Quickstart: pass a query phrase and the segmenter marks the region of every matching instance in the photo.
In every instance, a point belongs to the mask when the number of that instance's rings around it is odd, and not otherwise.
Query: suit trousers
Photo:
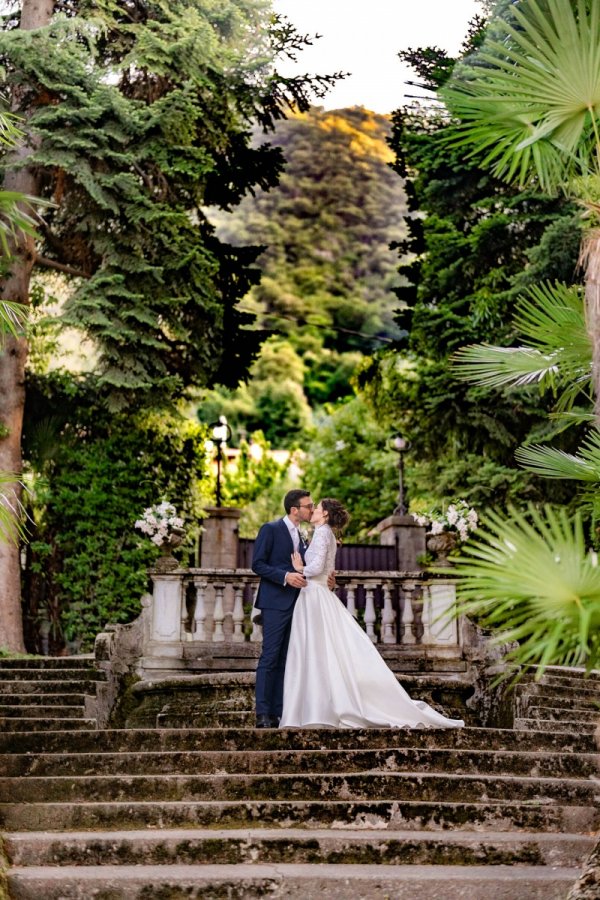
[[[293,614],[295,603],[288,610],[268,609],[261,609],[263,624],[263,641],[262,652],[256,669],[256,716],[280,717],[282,712],[284,675]]]

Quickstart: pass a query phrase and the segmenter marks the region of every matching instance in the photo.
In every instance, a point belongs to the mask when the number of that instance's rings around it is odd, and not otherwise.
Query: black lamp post
[[[398,497],[398,504],[394,510],[394,515],[398,515],[403,516],[407,514],[408,508],[405,501],[404,478],[404,462],[403,453],[410,449],[410,442],[398,434],[392,440],[392,446],[394,451],[398,453],[398,482],[399,486]]]
[[[223,415],[219,417],[219,421],[210,426],[212,430],[212,436],[217,449],[216,459],[217,463],[216,500],[217,509],[222,507],[221,492],[221,467],[223,456],[223,446],[231,439],[232,433],[230,426],[228,425],[226,417]]]

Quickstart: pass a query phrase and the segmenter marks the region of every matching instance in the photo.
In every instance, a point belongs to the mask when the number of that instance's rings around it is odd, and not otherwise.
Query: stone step
[[[58,718],[22,718],[0,717],[0,731],[20,733],[25,732],[62,731],[60,732],[68,731],[91,730],[96,728],[96,719]]]
[[[95,694],[97,682],[88,680],[30,680],[17,680],[4,682],[0,681],[0,698],[15,695],[32,694],[30,695],[75,693],[80,694]]]
[[[538,719],[550,719],[560,721],[576,721],[600,724],[600,710],[582,709],[576,707],[566,708],[546,706],[531,706],[527,710],[525,718]]]
[[[104,673],[90,667],[54,667],[46,668],[8,667],[0,670],[0,681],[6,683],[14,681],[32,681],[57,680],[57,676],[64,680],[91,681],[104,681],[106,677]]]
[[[13,900],[87,900],[94,896],[122,900],[201,898],[275,898],[338,898],[359,897],[364,900],[392,897],[396,900],[482,900],[497,898],[509,900],[563,900],[580,870],[567,867],[493,866],[465,866],[261,865],[178,865],[174,866],[130,866],[32,867],[28,869],[13,869],[9,876],[9,889]]]
[[[531,718],[515,718],[514,723],[514,727],[516,730],[541,732],[570,733],[577,731],[581,733],[586,733],[593,736],[598,726],[598,722],[583,722],[577,719],[571,719],[559,721],[551,719]]]
[[[16,694],[12,693],[4,695],[0,694],[0,704],[9,704],[12,706],[34,706],[38,707],[42,706],[85,706],[86,693],[32,693]]]
[[[548,705],[553,708],[571,710],[575,705],[575,708],[590,711],[597,711],[600,715],[600,709],[597,705],[600,701],[592,700],[587,700],[575,694],[567,697],[553,697],[548,699]],[[528,708],[532,705],[543,705],[547,702],[543,696],[538,695],[526,698],[526,703],[520,702],[524,708]]]
[[[424,673],[463,673],[467,671],[467,662],[461,659],[444,659],[421,657],[410,658],[397,653],[393,655],[382,652],[382,645],[377,645],[378,649],[392,672],[413,674]],[[229,672],[255,672],[258,660],[259,652],[254,656],[242,656],[216,657],[212,655],[200,656],[193,660],[186,661],[185,671],[196,673]]]
[[[62,802],[0,803],[0,826],[4,832],[17,831],[131,830],[165,828],[297,828],[301,830],[335,827],[349,830],[378,829],[422,831],[457,829],[476,832],[493,831],[530,831],[588,834],[600,829],[600,808],[588,805],[578,806],[536,801],[516,802],[497,801],[459,802],[440,801],[432,802],[366,799],[361,801],[338,800],[258,800],[246,798],[239,801],[107,801],[76,803],[69,800]]]
[[[28,657],[0,658],[0,673],[5,669],[91,669],[95,669],[96,663],[94,656],[90,655],[54,657]]]
[[[59,705],[54,705],[47,707],[38,704],[28,706],[16,704],[12,705],[0,704],[0,720],[6,717],[12,718],[35,719],[39,719],[46,716],[48,720],[64,719],[69,718],[75,719],[84,717],[85,713],[84,706],[67,705],[63,706]]]
[[[340,771],[334,773],[255,775],[222,774],[216,775],[102,775],[13,778],[0,777],[0,802],[59,802],[67,796],[71,802],[100,802],[107,797],[117,801],[193,801],[197,799],[225,801],[230,800],[266,800],[275,797],[279,800],[394,800],[477,802],[483,797],[490,800],[580,805],[593,804],[598,798],[600,788],[593,780],[562,778],[537,778],[491,775],[454,775],[408,771],[379,773],[375,772],[361,773]]]
[[[0,753],[122,752],[208,750],[297,750],[324,749],[337,750],[395,748],[489,750],[493,749],[556,752],[594,753],[598,750],[592,734],[566,733],[561,732],[526,734],[522,731],[478,728],[452,729],[275,729],[215,729],[197,730],[167,729],[108,729],[69,735],[68,744],[63,733],[13,735],[0,733]]]
[[[418,864],[454,865],[541,865],[579,867],[594,847],[594,838],[586,835],[491,832],[481,833],[470,831],[412,831],[315,829],[308,832],[291,828],[263,829],[181,829],[150,831],[31,833],[26,832],[5,834],[5,849],[13,866],[134,865],[167,865],[192,864],[202,860],[214,864],[279,863],[413,865]]]
[[[450,774],[496,774],[535,777],[593,777],[599,773],[598,754],[548,753],[530,752],[408,748],[387,747],[378,749],[348,750],[251,750],[241,754],[235,751],[152,751],[111,753],[7,754],[2,757],[3,774],[8,777],[34,776],[38,777],[98,775],[157,774],[279,773],[333,772],[337,770],[383,773],[404,770],[415,771],[420,770]]]
[[[576,698],[578,702],[582,700],[594,702],[600,702],[600,691],[593,688],[585,686],[581,684],[573,685],[561,681],[561,683],[549,683],[547,684],[531,682],[523,683],[516,686],[515,690],[518,695],[529,697],[534,696]]]

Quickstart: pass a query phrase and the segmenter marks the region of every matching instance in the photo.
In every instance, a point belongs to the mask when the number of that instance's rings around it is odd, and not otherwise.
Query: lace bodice
[[[335,569],[335,563],[337,544],[335,537],[330,527],[326,524],[316,527],[311,543],[305,554],[304,574],[307,579],[326,584],[329,573]]]

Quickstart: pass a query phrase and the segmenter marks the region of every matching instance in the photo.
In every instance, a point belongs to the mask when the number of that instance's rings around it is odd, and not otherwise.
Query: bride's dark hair
[[[335,534],[339,537],[341,533],[348,523],[350,519],[350,515],[341,502],[332,498],[324,498],[320,501],[322,507],[328,514],[327,524],[331,527]]]

